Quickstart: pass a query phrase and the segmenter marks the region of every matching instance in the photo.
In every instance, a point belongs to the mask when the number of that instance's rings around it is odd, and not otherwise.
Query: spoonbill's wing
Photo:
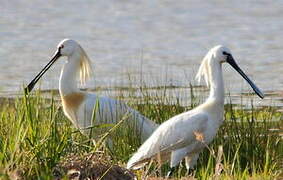
[[[109,98],[110,97],[97,96],[91,93],[87,93],[87,97],[85,103],[81,107],[77,122],[80,122],[79,126],[82,128],[90,127],[97,124],[115,124],[124,118],[127,118],[127,125],[129,125],[138,136],[140,136],[142,141],[145,141],[152,133],[152,132],[159,126],[152,121],[148,119],[137,111],[126,105],[124,102]],[[98,132],[98,128],[94,130]]]
[[[146,162],[153,158],[154,158],[158,155],[162,159],[163,155],[167,156],[170,152],[187,146],[197,141],[195,133],[199,133],[204,132],[207,126],[208,117],[206,113],[197,111],[193,111],[185,112],[170,119],[159,126],[156,130],[145,142],[132,157],[128,162],[127,168],[131,168],[136,169],[142,166]]]

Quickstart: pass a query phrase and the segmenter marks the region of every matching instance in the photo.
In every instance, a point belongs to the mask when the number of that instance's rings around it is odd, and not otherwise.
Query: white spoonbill
[[[69,39],[64,39],[58,44],[57,49],[51,60],[42,70],[30,83],[25,89],[26,92],[30,92],[41,77],[61,56],[66,56],[67,58],[66,62],[62,68],[59,83],[59,90],[62,102],[64,113],[73,124],[77,128],[83,133],[88,135],[92,126],[99,124],[105,124],[116,123],[123,118],[126,114],[129,116],[127,122],[129,124],[134,128],[132,131],[136,131],[141,137],[142,142],[149,137],[156,128],[157,125],[133,109],[129,107],[123,102],[106,97],[99,97],[93,93],[84,92],[79,90],[76,79],[79,73],[81,83],[84,83],[91,76],[92,70],[90,60],[84,50],[76,41]],[[93,119],[93,113],[95,113],[95,119],[93,123]],[[94,112],[94,108],[97,108],[96,112]]]
[[[169,160],[171,169],[168,174],[169,176],[174,169],[174,167],[178,165],[183,158],[185,158],[187,171],[196,164],[199,154],[206,144],[210,143],[215,136],[219,127],[223,123],[224,101],[224,86],[222,72],[222,63],[227,62],[248,82],[258,96],[263,99],[264,95],[239,67],[234,60],[230,50],[224,46],[218,45],[211,49],[204,58],[201,64],[196,77],[200,81],[203,76],[206,84],[210,89],[210,94],[208,98],[204,103],[189,111],[175,116],[160,125],[146,141],[141,146],[137,151],[130,159],[127,164],[127,169],[137,169],[141,167],[149,161],[153,159],[163,163]],[[197,136],[202,138],[202,142]]]

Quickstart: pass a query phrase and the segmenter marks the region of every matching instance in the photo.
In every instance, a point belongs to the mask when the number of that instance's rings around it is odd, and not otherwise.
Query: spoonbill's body
[[[77,74],[79,74],[81,83],[84,83],[90,76],[92,72],[91,63],[87,55],[81,46],[76,41],[68,39],[65,39],[58,44],[57,50],[52,59],[27,87],[26,91],[30,92],[36,83],[41,77],[59,57],[66,56],[67,60],[62,69],[59,82],[59,90],[62,102],[64,113],[81,132],[88,135],[92,126],[99,124],[105,124],[116,123],[126,115],[128,118],[128,124],[141,136],[141,140],[143,141],[148,138],[157,127],[155,123],[146,118],[138,112],[128,106],[123,102],[106,97],[99,97],[93,93],[91,93],[80,91],[77,85]]]
[[[185,158],[187,171],[196,164],[199,154],[204,147],[214,139],[219,127],[223,123],[224,101],[224,88],[222,72],[222,63],[227,62],[239,72],[248,82],[257,94],[262,98],[264,96],[261,92],[243,72],[237,65],[234,60],[229,49],[222,46],[216,46],[209,51],[202,62],[197,75],[197,79],[200,81],[201,77],[204,77],[206,83],[210,88],[210,94],[207,100],[202,104],[194,109],[175,116],[161,124],[130,159],[127,164],[127,168],[132,169],[138,169],[152,159],[158,160],[159,162],[163,163],[170,160],[170,167],[172,168],[178,165],[181,160]]]

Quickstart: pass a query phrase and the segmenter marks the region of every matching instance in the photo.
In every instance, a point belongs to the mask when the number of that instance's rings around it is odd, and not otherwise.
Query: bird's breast
[[[78,92],[74,92],[76,93],[70,93],[66,95],[62,95],[61,98],[62,99],[62,103],[65,113],[71,113],[69,112],[76,113],[79,107],[83,102],[85,99],[86,95],[84,93]],[[74,114],[75,116],[77,115],[75,114]]]

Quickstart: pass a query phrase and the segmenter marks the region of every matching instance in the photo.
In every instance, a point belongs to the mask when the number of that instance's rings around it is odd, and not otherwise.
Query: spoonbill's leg
[[[186,168],[187,170],[186,175],[189,175],[191,173],[190,169],[193,170],[193,168],[196,164],[199,156],[199,153],[193,153],[195,154],[191,154],[185,157],[185,162]]]
[[[170,167],[170,169],[167,174],[166,177],[167,178],[171,177],[176,169],[176,167]]]

